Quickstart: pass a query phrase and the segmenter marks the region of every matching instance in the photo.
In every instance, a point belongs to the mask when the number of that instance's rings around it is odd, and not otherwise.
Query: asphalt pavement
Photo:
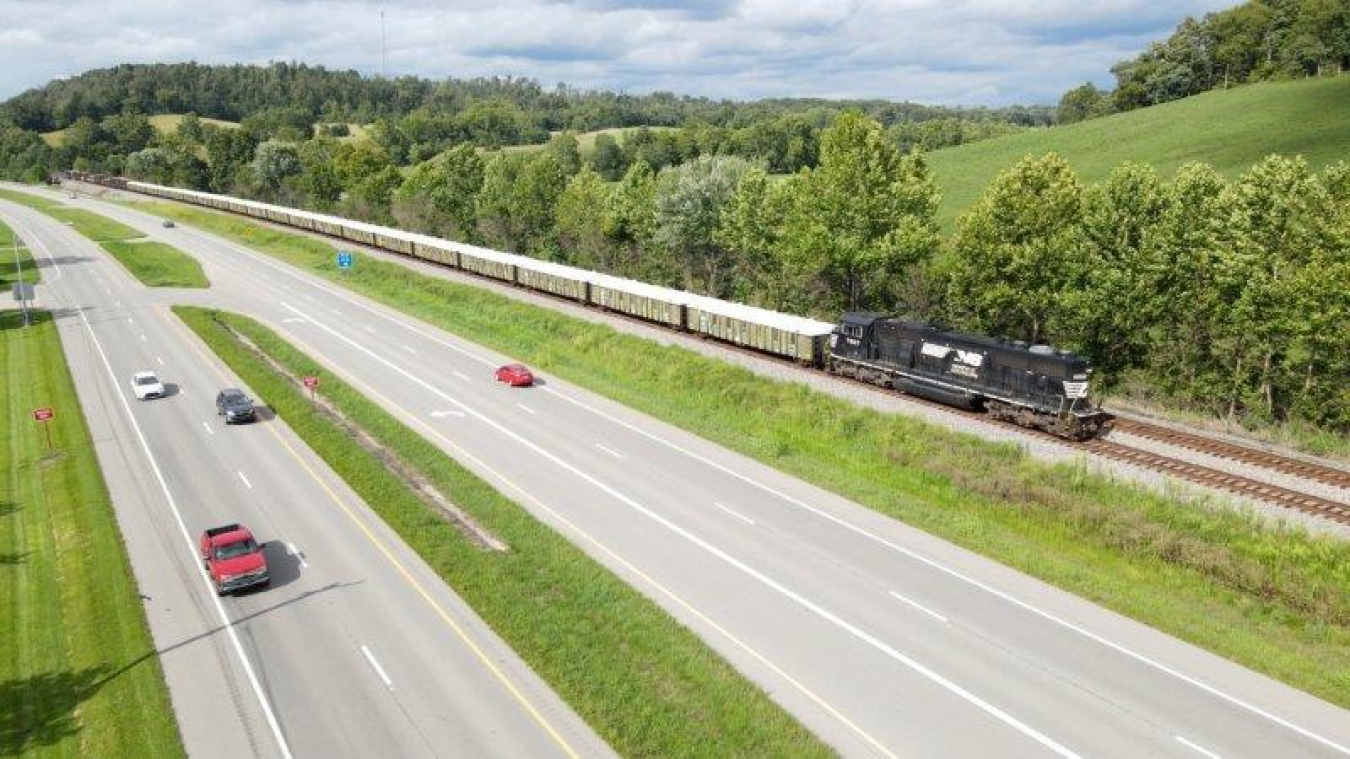
[[[28,241],[43,272],[39,303],[54,313],[140,588],[186,747],[192,756],[603,756],[613,753],[313,452],[263,406],[258,423],[226,426],[214,410],[214,394],[225,386],[245,387],[163,304],[165,292],[145,289],[97,246],[45,215],[0,200],[0,216]],[[218,599],[204,576],[195,545],[203,528],[242,521],[266,544],[271,586]],[[134,371],[156,371],[170,391],[165,399],[136,401],[129,383]],[[202,294],[176,290],[186,301]]]
[[[142,212],[84,199],[70,202],[107,214],[198,257],[214,285],[209,291],[149,293],[156,304],[190,299],[260,318],[582,547],[687,624],[812,729],[846,755],[967,756],[1350,756],[1350,713],[982,557],[545,374],[541,387],[516,391],[492,382],[491,369],[510,360],[231,242],[190,228],[167,229]]]

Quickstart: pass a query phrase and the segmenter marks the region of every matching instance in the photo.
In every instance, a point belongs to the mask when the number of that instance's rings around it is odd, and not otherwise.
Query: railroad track
[[[1161,472],[1200,484],[1283,506],[1350,525],[1350,506],[1319,497],[1102,439],[1076,443],[1050,434],[991,418],[984,414],[956,408],[922,398],[886,389],[865,381],[827,373],[822,369],[797,366],[804,372],[824,374],[842,382],[856,384],[885,395],[900,395],[912,402],[939,409],[949,413],[1015,429],[1027,434],[1038,435],[1109,458]],[[1350,472],[1310,463],[1137,421],[1117,418],[1113,421],[1116,430],[1189,449],[1254,465],[1350,490]],[[724,342],[718,344],[724,349],[785,363],[789,361],[746,347]],[[601,309],[610,317],[658,329],[662,326],[624,313]],[[537,290],[530,291],[545,298],[576,305],[576,300]],[[291,227],[257,219],[265,225],[293,231]],[[510,284],[488,279],[506,287]]]
[[[1335,468],[1233,443],[1213,439],[1199,434],[1181,431],[1143,421],[1116,417],[1114,425],[1115,431],[1143,437],[1201,453],[1257,466],[1325,484],[1350,490],[1350,472]]]
[[[1345,524],[1350,524],[1350,505],[1248,478],[1107,440],[1098,439],[1077,444],[1082,448],[1102,456],[1167,473],[1190,481],[1275,504]]]

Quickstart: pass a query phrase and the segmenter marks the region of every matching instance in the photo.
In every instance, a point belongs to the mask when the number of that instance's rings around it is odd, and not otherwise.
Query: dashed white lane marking
[[[341,311],[337,309],[330,309],[330,310],[333,314],[337,316],[341,316],[343,315],[342,311]]]
[[[111,290],[108,286],[104,285],[103,289],[104,289],[106,294],[111,295]]]
[[[131,317],[127,317],[126,322],[129,324],[134,324],[134,319]]]
[[[121,308],[122,304],[120,300],[114,302],[115,307]]]
[[[719,502],[714,502],[714,505],[721,510],[734,517],[752,526],[755,524],[754,520],[731,509]]]
[[[317,299],[311,294],[306,293],[304,296],[307,299],[311,301],[315,301]]]
[[[363,325],[363,328],[369,333],[375,334],[375,330],[372,326],[368,325]]]
[[[597,443],[596,442],[595,447],[604,452],[616,458],[621,459],[624,457],[617,452],[601,444]]]
[[[460,379],[465,381],[469,381],[471,379],[467,375],[457,370],[452,370],[453,375]]]
[[[894,598],[944,623],[950,622],[946,617],[898,593],[894,591],[889,591],[889,595]]]
[[[403,350],[411,354],[416,355],[417,351],[412,347],[405,344],[401,346]]]
[[[141,333],[139,336],[142,342],[148,342],[148,340],[145,334]]]
[[[162,366],[166,364],[165,363],[161,357],[157,356],[156,355],[156,360],[158,364]]]
[[[208,576],[202,571],[199,575],[205,585],[207,597],[212,601],[226,633],[234,649],[276,741],[283,759],[291,759],[293,755],[255,671],[240,641],[233,622],[229,617]],[[144,433],[131,410],[130,404],[124,395],[118,394],[124,413],[146,458],[169,507],[187,549],[196,564],[198,547],[188,532],[180,510],[158,462],[150,448]],[[92,340],[110,383],[115,386],[119,386],[107,355],[84,311],[77,310],[86,332]],[[53,265],[60,270],[53,257]]]
[[[206,421],[202,421],[202,425],[208,435],[214,435],[214,432],[210,425]]]
[[[434,418],[455,417],[461,418],[465,416],[464,412],[452,410],[439,410],[430,412],[430,416]]]
[[[372,668],[384,683],[389,690],[393,690],[392,682],[367,646],[363,644],[361,650]]]
[[[287,542],[286,546],[289,554],[296,558],[302,568],[307,568],[307,563],[302,553],[298,550],[294,544]]]
[[[243,472],[237,472],[238,476],[241,480],[249,489],[253,488],[252,484]]]
[[[1104,636],[1038,607],[990,584],[855,524],[843,517],[837,516],[742,473],[639,427],[569,395],[545,386],[543,391],[623,427],[659,444],[666,446],[847,530],[983,591],[1025,611],[1079,635],[1240,708],[1350,757],[1350,746],[1343,745],[1226,692],[1204,681],[1161,663]],[[428,333],[424,335],[440,343],[471,356],[469,352]],[[404,325],[409,330],[423,334],[417,327]],[[389,320],[403,324],[393,317],[385,316]]]
[[[532,415],[537,415],[538,412],[529,407],[524,404],[517,402],[515,405],[524,411]]]
[[[1222,759],[1219,755],[1200,746],[1180,736],[1175,736],[1175,738],[1178,742],[1211,759]]]
[[[780,582],[612,487],[468,405],[456,400],[425,380],[398,366],[334,328],[318,323],[321,329],[428,391],[455,405],[519,444],[574,475],[752,578],[955,695],[1057,754],[1068,759],[1078,759],[1077,754],[1003,710],[978,696]],[[283,307],[300,315],[304,315],[288,303],[281,303]],[[885,748],[873,741],[886,754]]]

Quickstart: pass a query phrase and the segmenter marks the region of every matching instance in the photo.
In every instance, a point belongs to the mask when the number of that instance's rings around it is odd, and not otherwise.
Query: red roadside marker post
[[[42,407],[33,410],[32,415],[35,421],[41,423],[44,429],[48,451],[49,455],[52,451],[52,444],[51,440],[49,422],[54,416],[54,410],[50,407]]]
[[[306,388],[310,390],[311,397],[313,401],[315,388],[320,384],[318,376],[307,376],[303,378],[303,383]]]

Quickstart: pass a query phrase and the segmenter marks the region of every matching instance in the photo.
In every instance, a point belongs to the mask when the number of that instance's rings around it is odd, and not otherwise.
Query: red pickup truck
[[[201,537],[200,550],[202,559],[218,595],[225,595],[234,591],[249,587],[268,584],[270,580],[263,546],[256,542],[251,532],[241,524],[232,524],[205,530]]]

